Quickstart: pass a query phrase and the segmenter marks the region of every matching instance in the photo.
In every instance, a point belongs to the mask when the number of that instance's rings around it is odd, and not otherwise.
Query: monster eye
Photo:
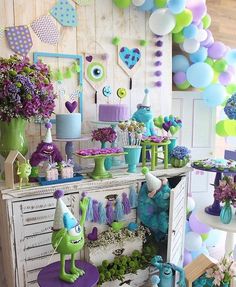
[[[69,235],[72,236],[78,236],[79,232],[80,234],[81,229],[79,225],[76,226],[68,231]]]
[[[103,80],[105,77],[105,68],[101,63],[95,62],[89,65],[87,69],[87,75],[90,80],[94,82],[98,82]]]

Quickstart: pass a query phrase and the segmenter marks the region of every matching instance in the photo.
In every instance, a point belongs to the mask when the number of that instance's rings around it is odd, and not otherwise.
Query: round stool
[[[74,283],[68,283],[63,281],[59,279],[60,266],[60,262],[56,262],[49,265],[45,267],[39,272],[38,276],[37,281],[40,287],[92,287],[96,286],[98,281],[99,281],[99,273],[96,267],[88,262],[77,260],[75,265],[85,271],[85,274],[77,279]],[[69,274],[70,264],[70,260],[66,260],[66,270]]]

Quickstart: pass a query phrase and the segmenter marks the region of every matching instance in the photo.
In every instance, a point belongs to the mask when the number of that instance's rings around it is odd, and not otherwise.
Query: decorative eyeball
[[[81,233],[81,229],[80,225],[78,225],[74,227],[68,231],[69,235],[72,236],[79,236],[77,235]]]
[[[102,92],[105,97],[110,97],[112,94],[112,90],[110,86],[104,86]]]
[[[106,73],[105,68],[101,63],[97,62],[94,62],[90,64],[87,69],[87,75],[90,80],[94,82],[98,82],[104,80],[105,76]]]
[[[127,93],[126,89],[124,88],[119,88],[117,91],[117,96],[121,99],[125,97],[126,97]]]

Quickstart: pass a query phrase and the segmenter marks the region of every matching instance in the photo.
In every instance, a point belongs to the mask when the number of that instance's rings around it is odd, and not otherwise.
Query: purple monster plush
[[[49,161],[54,162],[58,162],[58,163],[62,161],[62,157],[57,147],[52,141],[51,130],[52,124],[49,122],[45,124],[45,126],[47,129],[46,135],[44,140],[38,145],[36,150],[32,155],[30,161],[31,166],[34,167],[38,166],[41,162],[49,160]]]

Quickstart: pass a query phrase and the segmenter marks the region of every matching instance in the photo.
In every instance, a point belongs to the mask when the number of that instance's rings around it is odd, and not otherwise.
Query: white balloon
[[[145,0],[132,0],[133,5],[138,6],[142,6],[145,2]]]
[[[196,52],[199,48],[200,46],[200,42],[194,39],[185,39],[185,41],[183,43],[183,47],[184,51],[191,54]]]
[[[201,29],[200,30],[199,29],[195,38],[196,40],[200,42],[205,41],[208,35],[206,31],[207,30]]]
[[[226,136],[226,141],[227,145],[234,148],[235,150],[236,148],[236,136],[228,136],[227,138]]]
[[[192,232],[188,232],[185,237],[185,249],[189,251],[196,251],[200,249],[202,245],[202,239],[200,235],[196,233],[191,231]]]
[[[162,9],[158,9],[152,13],[149,19],[149,25],[150,29],[154,34],[159,35],[166,35],[170,33],[174,28],[176,24],[176,19],[174,15],[169,11],[169,9],[164,8]]]
[[[190,195],[187,200],[187,211],[190,212],[194,210],[195,206],[195,202],[192,196],[191,198]]]

